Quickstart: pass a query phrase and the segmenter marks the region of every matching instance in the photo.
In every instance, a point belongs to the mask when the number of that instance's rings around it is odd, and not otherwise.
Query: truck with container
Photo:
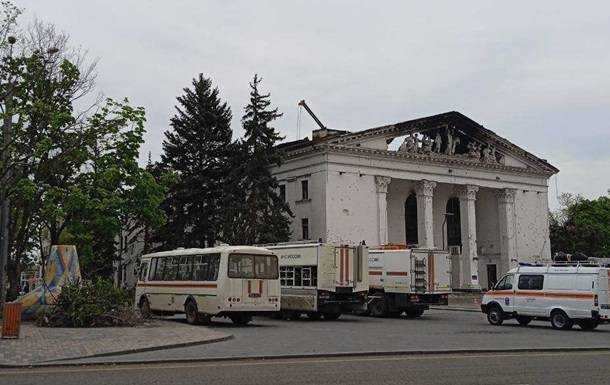
[[[370,283],[366,314],[376,317],[399,316],[405,313],[408,318],[418,318],[432,305],[447,305],[449,295],[451,291],[451,257],[447,251],[430,249],[419,249],[396,246],[381,246],[369,250],[369,279]]]

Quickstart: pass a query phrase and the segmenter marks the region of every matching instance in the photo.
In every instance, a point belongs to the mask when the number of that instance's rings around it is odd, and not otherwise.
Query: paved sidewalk
[[[22,324],[20,339],[0,339],[0,366],[24,366],[73,359],[158,350],[222,341],[231,338],[231,334],[213,330],[203,326],[192,326],[182,323],[160,320],[154,320],[143,325],[134,327],[74,328],[46,328],[38,327],[31,323]]]

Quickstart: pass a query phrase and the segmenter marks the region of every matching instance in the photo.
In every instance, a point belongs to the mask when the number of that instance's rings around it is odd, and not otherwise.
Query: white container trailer
[[[304,314],[313,319],[338,319],[343,312],[362,311],[366,308],[366,298],[369,286],[368,265],[368,250],[366,246],[338,246],[321,243],[307,243],[305,244],[294,244],[264,245],[278,256],[280,268],[281,296],[281,311],[285,318],[294,318]]]
[[[370,286],[367,310],[370,315],[378,317],[391,316],[397,316],[405,312],[409,318],[419,317],[432,305],[447,305],[448,295],[451,290],[451,259],[447,251],[423,249],[403,249],[369,249],[369,272]]]

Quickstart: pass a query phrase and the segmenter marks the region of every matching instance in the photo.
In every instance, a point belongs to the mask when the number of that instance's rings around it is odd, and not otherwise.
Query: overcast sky
[[[297,101],[304,98],[328,128],[358,130],[453,110],[457,110],[559,168],[561,172],[550,180],[549,204],[556,207],[556,191],[578,193],[590,197],[602,195],[610,188],[610,1],[438,1],[430,2],[414,1],[290,1],[112,0],[15,0],[25,11],[24,22],[34,17],[51,22],[71,35],[73,43],[87,48],[92,56],[98,58],[98,87],[105,95],[116,98],[129,97],[133,104],[147,108],[148,131],[141,159],[151,150],[153,159],[158,159],[164,131],[173,112],[174,100],[199,72],[211,77],[233,110],[235,135],[241,135],[240,119],[249,95],[248,83],[255,72],[263,77],[263,86],[284,115],[276,124],[288,141],[297,138]],[[315,126],[305,114],[301,126],[301,136],[308,135]]]

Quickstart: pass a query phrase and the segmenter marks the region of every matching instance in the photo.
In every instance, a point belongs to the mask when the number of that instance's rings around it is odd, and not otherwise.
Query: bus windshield
[[[278,266],[277,257],[273,255],[236,254],[230,254],[229,256],[228,277],[233,278],[260,279],[278,279]]]

